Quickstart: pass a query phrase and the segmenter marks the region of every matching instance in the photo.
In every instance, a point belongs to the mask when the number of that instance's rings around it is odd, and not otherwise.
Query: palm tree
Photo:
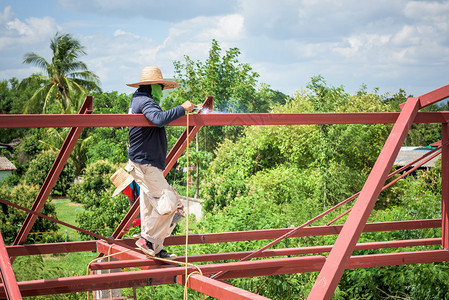
[[[79,99],[85,97],[89,91],[95,90],[100,92],[98,76],[89,71],[85,63],[78,60],[79,56],[86,55],[84,48],[79,41],[75,39],[69,34],[62,34],[58,32],[51,41],[50,45],[53,55],[51,63],[46,60],[42,57],[33,52],[25,54],[23,63],[28,64],[32,64],[42,68],[46,75],[36,74],[22,80],[19,87],[23,88],[27,86],[29,82],[32,78],[40,80],[40,86],[29,100],[25,109],[27,113],[27,107],[37,103],[43,106],[43,114],[47,111],[48,106],[56,100],[60,107],[60,113],[76,113],[79,107]]]

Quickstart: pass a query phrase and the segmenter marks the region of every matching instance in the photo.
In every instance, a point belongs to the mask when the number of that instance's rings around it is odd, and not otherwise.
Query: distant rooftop
[[[408,164],[422,156],[433,149],[423,146],[419,146],[417,147],[401,147],[401,149],[394,163],[394,165],[399,166],[403,166]],[[431,160],[425,163],[422,167],[433,167],[435,166],[435,162],[439,159],[439,155]]]
[[[9,171],[16,170],[16,168],[6,157],[2,156],[0,156],[0,171]]]

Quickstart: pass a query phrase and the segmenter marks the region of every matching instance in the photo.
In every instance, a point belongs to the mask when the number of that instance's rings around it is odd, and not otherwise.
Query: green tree
[[[23,177],[23,179],[26,184],[37,185],[42,185],[44,182],[50,170],[57,155],[57,152],[52,150],[48,150],[40,152],[33,160],[28,163],[27,169]],[[68,160],[55,184],[54,188],[52,192],[53,195],[65,195],[67,191],[70,187],[75,177],[75,172],[72,160]]]
[[[5,114],[21,114],[25,105],[29,99],[40,86],[36,76],[30,76],[29,85],[21,91],[19,92],[18,88],[19,82],[17,78],[12,78],[8,80],[4,80],[0,81],[0,113]],[[10,143],[15,139],[21,138],[28,135],[36,129],[20,128],[0,129],[0,143]],[[42,111],[42,107],[32,107],[30,104],[29,111],[31,113],[39,113]]]
[[[222,50],[217,40],[212,40],[209,56],[205,62],[191,60],[189,56],[184,56],[185,62],[174,61],[175,79],[180,85],[163,100],[162,107],[166,109],[176,106],[187,100],[197,103],[202,103],[208,95],[214,97],[214,110],[218,112],[267,112],[273,104],[285,101],[286,96],[279,92],[272,91],[268,85],[263,84],[258,87],[257,82],[259,75],[249,64],[239,62],[240,49],[236,48],[229,48],[222,56]],[[241,131],[241,127],[215,127],[208,129],[203,138],[204,150],[212,152],[218,143],[226,138],[235,138]]]
[[[20,87],[24,88],[29,85],[31,80],[38,80],[41,85],[29,100],[24,110],[27,112],[38,103],[42,106],[42,110],[45,114],[50,104],[56,101],[60,113],[75,113],[79,107],[81,100],[86,96],[88,91],[95,90],[100,90],[98,77],[88,69],[85,63],[79,60],[79,57],[86,54],[83,47],[78,40],[74,38],[69,34],[56,33],[50,44],[51,49],[53,54],[51,63],[41,56],[33,52],[25,54],[23,63],[28,64],[32,64],[42,68],[46,75],[33,75],[25,79],[20,83]]]
[[[107,160],[113,163],[122,163],[127,162],[128,158],[127,154],[128,148],[128,127],[97,127],[93,128],[86,128],[88,131],[91,138],[88,143],[88,147],[86,155],[88,164],[100,160]],[[100,114],[122,114],[127,113],[131,95],[119,94],[115,91],[110,93],[93,94],[94,104],[94,109],[93,113]]]
[[[258,112],[268,112],[270,107],[278,103],[285,103],[286,96],[280,92],[271,90],[267,84],[258,85],[259,74],[253,70],[249,64],[240,62],[239,57],[241,53],[237,47],[223,51],[217,40],[212,40],[208,58],[204,61],[194,61],[188,56],[184,56],[184,62],[174,61],[175,73],[175,80],[181,85],[174,90],[163,100],[162,107],[167,110],[188,100],[197,103],[202,103],[209,96],[214,97],[214,111],[219,113]],[[196,153],[204,152],[213,153],[218,144],[226,139],[235,140],[242,132],[243,126],[219,126],[201,129],[195,142]],[[173,145],[183,128],[168,128],[169,138],[169,146]],[[204,160],[201,164],[197,162],[199,167],[196,179],[200,179],[199,174],[206,165]],[[176,178],[176,169],[169,173],[169,178]],[[197,180],[195,191],[199,192]],[[208,154],[200,155],[205,158]]]
[[[210,168],[202,186],[206,210],[227,206],[236,196],[248,193],[252,189],[266,189],[271,186],[274,194],[284,184],[276,180],[270,180],[277,185],[264,184],[256,187],[250,181],[260,172],[265,172],[268,176],[272,176],[270,172],[278,168],[285,167],[287,173],[297,174],[301,179],[297,185],[287,184],[291,180],[291,176],[284,177],[285,185],[298,191],[284,191],[278,195],[278,202],[282,203],[284,199],[291,199],[291,195],[303,190],[303,198],[311,198],[321,204],[330,204],[343,200],[359,190],[376,159],[389,133],[390,125],[374,125],[355,124],[351,125],[311,125],[289,126],[252,126],[245,129],[241,138],[235,141],[225,140],[215,152],[216,157],[210,164]],[[322,78],[315,78],[309,90],[295,94],[286,104],[274,107],[272,112],[282,113],[385,111],[389,108],[380,101],[380,97],[374,94],[348,95],[342,88],[328,87]]]

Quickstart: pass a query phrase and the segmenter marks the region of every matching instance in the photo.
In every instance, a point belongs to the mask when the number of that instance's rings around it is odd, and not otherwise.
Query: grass
[[[46,255],[17,257],[13,265],[14,271],[18,280],[32,280],[71,276],[82,275],[86,275],[86,270],[88,263],[97,257],[97,253],[93,252],[78,252],[74,253],[48,254]],[[57,219],[78,227],[79,225],[76,221],[76,214],[83,209],[81,204],[73,203],[65,199],[54,199],[53,202],[56,208]],[[66,234],[66,241],[80,241],[81,239],[78,232],[70,228],[60,225],[59,231]],[[65,299],[63,296],[61,299]]]
[[[81,275],[85,275],[87,264],[97,256],[97,253],[85,252],[81,252],[79,253],[69,253],[49,255],[44,256],[45,264],[49,267],[62,267],[66,271],[68,276]],[[80,226],[76,221],[76,216],[79,211],[84,210],[81,203],[73,203],[66,199],[57,199],[52,201],[55,206],[58,219],[75,226]],[[66,241],[82,241],[79,232],[73,229],[61,225],[59,230],[65,231]]]
[[[76,220],[76,215],[79,211],[84,210],[81,204],[77,203],[73,203],[68,200],[64,199],[58,199],[52,201],[55,206],[58,219],[65,222],[75,226],[79,226]],[[79,232],[73,229],[60,225],[60,229],[66,233],[66,241],[80,241],[81,239]]]

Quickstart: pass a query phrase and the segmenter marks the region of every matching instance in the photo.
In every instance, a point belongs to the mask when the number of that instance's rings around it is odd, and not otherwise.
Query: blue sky
[[[172,1],[136,0],[129,1],[107,0],[42,0],[36,1],[2,0],[0,9],[0,80],[16,77],[22,79],[40,70],[35,67],[22,64],[24,53],[34,52],[50,60],[51,54],[49,47],[50,40],[57,31],[71,34],[85,46],[87,55],[81,58],[100,78],[102,90],[132,93],[133,89],[124,84],[139,81],[141,69],[146,66],[160,66],[165,77],[173,77],[173,61],[180,60],[187,54],[191,59],[204,61],[207,57],[212,39],[216,39],[224,50],[234,47],[241,49],[240,62],[249,63],[260,75],[259,84],[264,83],[289,95],[306,87],[312,76],[322,75],[329,85],[342,86],[350,93],[355,93],[364,83],[370,91],[378,87],[380,93],[395,93],[402,88],[409,94],[418,96],[449,83],[449,1],[421,1],[387,0],[366,1],[354,0],[277,0],[231,0],[227,1],[207,0]]]

